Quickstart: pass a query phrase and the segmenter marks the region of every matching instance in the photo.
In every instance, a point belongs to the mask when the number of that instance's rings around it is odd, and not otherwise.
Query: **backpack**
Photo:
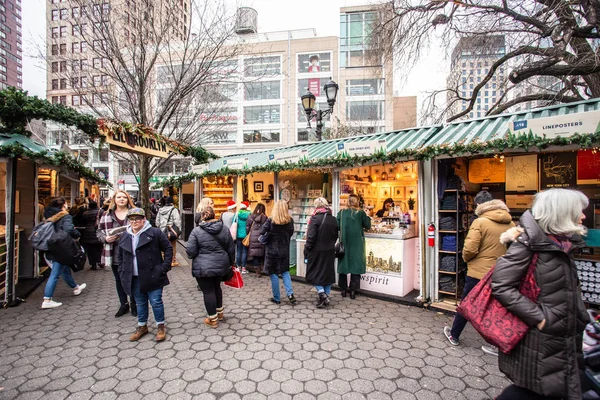
[[[63,265],[71,266],[79,264],[85,256],[80,245],[66,232],[62,230],[58,230],[47,241],[48,246],[48,251],[57,262]]]
[[[34,249],[40,251],[48,251],[48,241],[51,236],[55,233],[54,223],[50,221],[42,222],[35,226],[31,234],[28,239]]]

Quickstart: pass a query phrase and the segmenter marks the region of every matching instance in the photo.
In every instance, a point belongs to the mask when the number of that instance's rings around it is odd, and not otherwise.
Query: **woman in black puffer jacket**
[[[100,267],[101,255],[103,245],[98,239],[96,234],[97,230],[98,216],[99,210],[96,202],[90,201],[88,205],[88,209],[84,211],[80,218],[81,224],[84,227],[80,241],[87,255],[89,264],[90,264],[92,270],[96,270],[99,265]]]
[[[235,261],[235,244],[228,229],[221,220],[215,220],[215,213],[213,207],[207,206],[200,212],[200,223],[191,233],[187,243],[186,253],[192,261],[192,274],[196,279],[204,297],[204,301],[208,316],[203,322],[209,327],[216,328],[219,320],[224,320],[224,311],[221,286],[222,278],[229,273]]]
[[[588,205],[588,199],[581,192],[565,189],[550,189],[536,195],[532,208],[521,216],[519,228],[513,228],[501,236],[501,241],[512,242],[506,254],[498,259],[492,277],[492,293],[500,303],[529,326],[530,330],[510,353],[499,353],[499,369],[514,382],[496,399],[501,400],[564,399],[573,400],[582,398],[581,378],[583,373],[582,334],[589,319],[581,295],[573,253],[574,249],[585,245],[580,235],[586,231],[582,224],[584,218],[583,211]],[[519,292],[519,287],[535,254],[538,261],[535,268],[535,279],[540,291],[537,301],[533,302]]]
[[[261,265],[263,261],[265,252],[265,247],[258,239],[260,235],[263,224],[267,221],[268,218],[265,213],[266,211],[264,204],[258,203],[254,210],[247,219],[246,224],[246,230],[247,234],[250,234],[250,243],[248,249],[248,259],[252,259],[254,268],[256,273],[260,274],[261,269]]]

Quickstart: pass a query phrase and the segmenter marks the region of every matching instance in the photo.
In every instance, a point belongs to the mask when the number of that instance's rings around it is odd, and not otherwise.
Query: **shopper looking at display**
[[[241,271],[243,274],[247,273],[246,267],[247,261],[247,254],[248,248],[243,244],[243,240],[247,234],[246,232],[247,220],[250,214],[248,201],[244,201],[240,203],[240,209],[236,216],[237,226],[236,245],[237,249],[236,254],[236,265],[239,269],[241,266]]]
[[[220,219],[222,220],[224,225],[229,229],[232,226],[235,215],[235,210],[237,206],[237,203],[232,199],[227,202],[226,207],[227,205],[227,211],[223,212]],[[212,205],[211,208],[213,207]]]
[[[259,240],[260,232],[264,223],[267,221],[266,208],[264,204],[258,203],[254,211],[249,216],[246,222],[246,230],[249,235],[248,258],[252,260],[252,264],[256,273],[260,274],[261,267],[264,257],[265,247]]]
[[[377,217],[380,218],[388,216],[390,211],[395,205],[394,201],[392,198],[388,198],[384,201],[382,209],[378,210],[376,214]]]

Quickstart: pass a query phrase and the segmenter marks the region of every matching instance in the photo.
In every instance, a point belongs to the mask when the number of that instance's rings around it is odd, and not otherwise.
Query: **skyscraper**
[[[452,53],[451,71],[447,79],[448,94],[447,99],[449,107],[449,115],[455,115],[467,109],[474,89],[478,86],[488,73],[493,63],[505,55],[505,37],[501,35],[492,35],[490,36],[474,36],[461,38]],[[493,76],[480,90],[473,108],[463,119],[483,117],[486,113],[504,94],[507,70],[503,64],[495,72]]]
[[[21,0],[5,0],[0,3],[0,91],[9,86],[13,86],[18,88],[22,88],[22,36],[21,13]]]

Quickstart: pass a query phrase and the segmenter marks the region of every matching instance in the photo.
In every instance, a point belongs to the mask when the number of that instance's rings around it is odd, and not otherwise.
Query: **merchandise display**
[[[227,210],[227,201],[232,199],[233,195],[233,183],[231,178],[217,177],[211,178],[203,178],[203,196],[211,198],[214,202],[215,215],[218,216]]]

